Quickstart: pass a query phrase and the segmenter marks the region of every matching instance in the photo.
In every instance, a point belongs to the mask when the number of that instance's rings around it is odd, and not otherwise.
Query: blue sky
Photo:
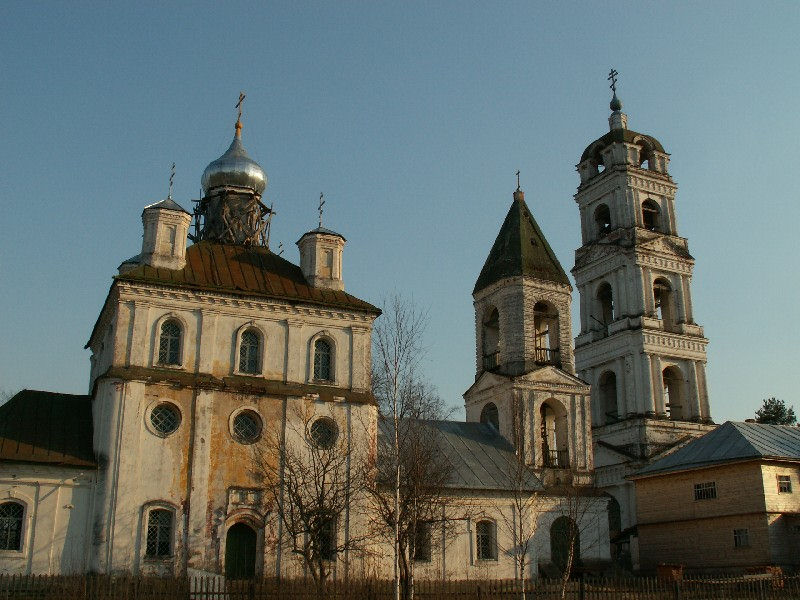
[[[800,134],[797,32],[800,28],[800,4],[727,2],[677,3],[394,2],[282,3],[38,3],[6,1],[1,6],[0,182],[3,209],[0,263],[0,387],[11,392],[24,387],[84,394],[88,378],[88,351],[82,350],[120,261],[141,250],[141,207],[166,197],[170,163],[178,164],[173,197],[187,209],[197,196],[202,169],[226,149],[232,135],[237,93],[246,91],[243,143],[269,176],[265,198],[275,204],[273,243],[283,242],[287,259],[297,261],[296,239],[316,225],[319,192],[327,197],[325,224],[346,236],[344,272],[348,291],[376,303],[389,291],[405,293],[429,311],[427,372],[443,397],[457,407],[474,377],[474,338],[471,290],[509,206],[519,168],[527,202],[566,270],[572,267],[579,238],[575,166],[584,147],[607,131],[609,68],[620,72],[619,92],[632,129],[655,136],[672,156],[670,171],[678,185],[677,224],[697,261],[693,282],[695,316],[709,337],[708,366],[712,414],[717,421],[750,417],[763,398],[774,395],[797,406],[795,381],[798,328],[797,225],[800,215],[795,174]]]

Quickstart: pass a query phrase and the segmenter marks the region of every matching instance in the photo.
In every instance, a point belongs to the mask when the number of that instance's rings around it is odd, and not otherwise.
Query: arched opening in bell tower
[[[484,313],[482,321],[482,340],[483,366],[484,370],[490,370],[494,369],[499,365],[500,343],[499,312],[496,307],[489,307]]]
[[[645,229],[652,231],[660,231],[660,210],[658,204],[651,199],[647,199],[642,204],[642,222]]]
[[[553,468],[569,468],[569,462],[567,420],[567,412],[559,401],[552,398],[541,404],[540,411],[541,437],[543,466]]]
[[[599,383],[599,390],[600,404],[603,414],[603,418],[601,422],[606,424],[613,423],[619,420],[616,374],[612,371],[606,371],[600,376]]]
[[[609,207],[605,204],[601,204],[596,209],[594,213],[594,219],[596,227],[597,237],[601,237],[607,234],[611,229],[611,217]]]
[[[688,418],[685,394],[685,389],[683,376],[680,370],[674,366],[670,366],[663,370],[662,376],[663,380],[664,401],[666,413],[669,419],[674,420],[685,420]]]
[[[535,363],[543,365],[549,364],[560,366],[559,341],[559,321],[558,312],[549,302],[539,301],[534,306]]]
[[[669,330],[675,325],[674,296],[670,283],[665,278],[659,278],[654,281],[653,290],[654,305],[656,316],[663,324],[665,330]]]
[[[596,297],[598,306],[599,320],[605,328],[606,327],[613,322],[615,317],[614,312],[614,308],[613,293],[611,285],[607,282],[603,282],[598,288]]]

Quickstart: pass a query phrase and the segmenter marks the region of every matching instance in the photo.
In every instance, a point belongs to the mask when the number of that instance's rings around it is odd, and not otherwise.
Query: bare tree
[[[378,531],[390,537],[393,544],[395,599],[413,599],[414,562],[422,553],[431,551],[428,545],[432,526],[446,527],[448,522],[446,485],[450,472],[449,465],[437,448],[436,429],[426,424],[426,420],[441,419],[445,413],[442,401],[422,379],[418,368],[424,356],[422,341],[427,318],[409,301],[395,295],[387,301],[383,315],[374,329],[372,378],[373,390],[381,413],[376,482],[370,488],[377,510]]]
[[[518,432],[519,420],[515,419],[514,423],[516,448],[514,460],[507,466],[511,498],[511,514],[501,510],[501,525],[510,535],[512,546],[505,550],[515,558],[515,578],[519,587],[520,599],[526,600],[525,581],[532,562],[531,556],[538,524],[538,520],[542,505],[541,484],[526,463],[522,445],[522,434]]]
[[[566,597],[566,588],[576,566],[580,566],[581,553],[589,549],[598,541],[594,530],[597,526],[592,514],[604,500],[595,488],[566,484],[553,489],[561,497],[557,509],[559,516],[551,528],[551,547],[554,551],[553,561],[560,571],[561,595],[562,600]]]
[[[368,450],[356,451],[350,446],[350,436],[341,434],[338,425],[332,417],[317,415],[311,404],[302,399],[294,408],[289,410],[284,424],[269,432],[264,443],[254,445],[254,473],[262,483],[267,503],[281,522],[292,551],[299,556],[315,583],[319,597],[324,596],[325,584],[332,572],[337,557],[343,553],[364,552],[368,535],[355,533],[350,527],[347,536],[340,535],[339,530],[345,518],[359,506],[359,495],[372,475],[368,470]]]

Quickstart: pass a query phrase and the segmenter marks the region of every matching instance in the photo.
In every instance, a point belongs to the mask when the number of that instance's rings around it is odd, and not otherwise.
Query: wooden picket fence
[[[162,578],[147,577],[78,575],[72,576],[0,575],[0,600],[394,600],[392,581],[372,580],[333,581],[327,584],[320,597],[312,581],[266,579],[226,581],[222,577]],[[753,575],[741,577],[687,578],[680,581],[671,581],[654,578],[590,578],[568,582],[565,596],[571,600],[767,600],[800,599],[800,576]],[[514,580],[420,581],[415,582],[415,600],[521,600],[521,582]],[[558,581],[539,579],[525,582],[526,600],[555,600],[561,598],[561,587]]]

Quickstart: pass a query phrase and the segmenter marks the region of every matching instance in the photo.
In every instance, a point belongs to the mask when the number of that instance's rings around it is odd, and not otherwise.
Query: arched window
[[[542,452],[542,458],[543,466],[553,468],[569,468],[569,458],[567,432],[567,413],[562,404],[553,398],[543,402],[540,408],[540,417]]]
[[[145,555],[149,557],[160,558],[172,556],[172,545],[173,513],[170,509],[156,508],[149,511],[147,522],[146,547]]]
[[[312,550],[313,554],[325,560],[331,560],[335,559],[337,549],[336,522],[335,517],[326,513],[321,513],[310,520],[310,526],[311,530],[310,535]]]
[[[480,422],[491,425],[496,430],[499,432],[499,414],[497,406],[494,403],[490,402],[483,407],[480,417]]]
[[[159,344],[158,363],[165,365],[180,365],[181,361],[181,346],[182,328],[179,322],[173,319],[169,319],[162,324],[160,333]]]
[[[614,321],[614,310],[613,293],[610,283],[604,282],[599,287],[597,293],[597,297],[599,312],[599,321],[606,327]]]
[[[607,371],[601,375],[599,382],[600,402],[603,412],[603,422],[607,424],[616,422],[619,418],[618,409],[616,376],[613,371]]]
[[[431,548],[432,546],[432,536],[431,523],[424,521],[419,521],[416,525],[412,553],[414,560],[420,562],[430,562],[432,554]]]
[[[550,530],[551,559],[554,565],[563,573],[567,568],[570,546],[572,546],[572,556],[571,567],[574,568],[579,564],[580,558],[580,539],[579,530],[575,521],[565,516],[556,519],[553,523]]]
[[[671,287],[669,283],[666,279],[660,278],[654,282],[653,290],[654,304],[657,318],[661,320],[665,329],[668,329],[675,324],[674,311],[673,295]]]
[[[642,220],[644,228],[653,231],[660,231],[660,211],[658,205],[652,199],[647,199],[642,204]]]
[[[254,329],[251,328],[244,331],[241,336],[239,352],[239,371],[243,373],[253,374],[257,374],[261,372],[260,365],[260,359],[261,353],[260,349],[261,341],[261,335]]]
[[[476,554],[478,560],[497,560],[497,546],[496,525],[493,521],[483,520],[476,523]]]
[[[0,550],[13,550],[17,551],[21,550],[22,538],[22,530],[24,511],[24,506],[17,502],[5,502],[0,505]]]
[[[499,328],[499,314],[497,308],[491,307],[484,315],[482,324],[483,362],[483,369],[488,370],[495,369],[499,364],[500,329]]]
[[[534,306],[535,363],[540,364],[553,364],[560,367],[559,342],[559,325],[558,312],[553,306],[546,302],[539,301]]]
[[[597,236],[601,237],[607,234],[611,229],[611,217],[609,207],[605,204],[601,204],[596,209],[594,213],[594,217],[596,228]]]
[[[643,143],[645,140],[641,140],[641,144],[639,154],[639,167],[645,169],[652,170],[655,166],[654,159],[653,150],[649,143]]]
[[[319,339],[315,341],[314,348],[314,379],[322,381],[332,381],[332,376],[331,364],[332,360],[332,350],[330,342],[324,339]]]
[[[668,417],[672,420],[685,420],[688,416],[687,406],[685,400],[683,376],[677,367],[671,366],[663,370],[663,385],[665,405],[665,409]]]

